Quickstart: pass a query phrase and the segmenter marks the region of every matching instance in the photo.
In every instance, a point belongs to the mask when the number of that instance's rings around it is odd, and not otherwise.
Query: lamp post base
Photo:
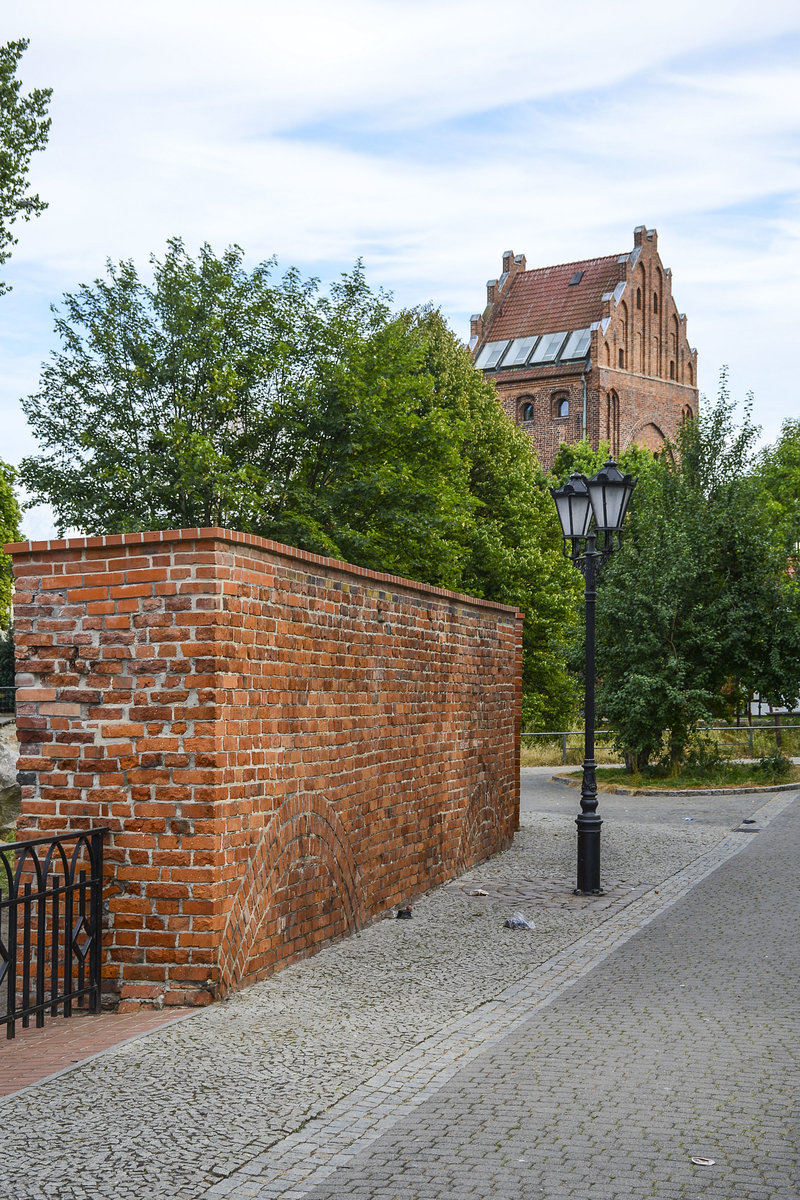
[[[574,894],[602,894],[600,883],[600,843],[602,819],[596,812],[582,812],[576,817],[577,835],[577,885]]]

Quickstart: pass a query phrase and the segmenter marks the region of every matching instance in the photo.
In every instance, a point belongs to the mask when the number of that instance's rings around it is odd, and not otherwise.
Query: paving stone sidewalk
[[[752,839],[728,832],[759,806],[778,826],[791,797],[673,798],[652,808],[640,800],[604,800],[604,876],[609,894],[598,904],[570,897],[575,858],[574,797],[546,787],[535,772],[527,772],[524,826],[512,850],[422,900],[415,900],[411,922],[384,921],[222,1004],[102,1054],[76,1069],[2,1101],[3,1155],[0,1170],[2,1200],[123,1200],[167,1196],[181,1200],[237,1194],[244,1181],[261,1190],[243,1195],[301,1195],[321,1185],[314,1173],[338,1164],[305,1161],[305,1183],[298,1165],[320,1126],[322,1139],[341,1138],[352,1154],[361,1136],[380,1137],[384,1127],[361,1128],[371,1115],[395,1124],[405,1118],[403,1104],[426,1104],[443,1082],[530,1017],[530,1008],[564,989]],[[521,935],[500,928],[512,902],[536,923],[535,933]],[[489,897],[471,897],[481,883]],[[396,1190],[374,1195],[414,1195]]]
[[[207,1194],[210,1200],[434,1200],[457,1197],[461,1200],[697,1200],[795,1200],[800,1192],[799,1034],[800,898],[796,865],[800,848],[800,801],[773,806],[774,826],[765,821],[741,856],[730,855],[627,939],[622,935],[584,971],[572,947],[570,977],[560,983],[542,973],[538,988],[509,989],[509,1009],[522,990],[527,1002],[492,1032],[484,1019],[482,1044],[449,1069],[444,1056],[413,1091],[401,1086],[390,1106],[362,1095],[341,1105]],[[666,889],[688,882],[698,867],[694,864]]]

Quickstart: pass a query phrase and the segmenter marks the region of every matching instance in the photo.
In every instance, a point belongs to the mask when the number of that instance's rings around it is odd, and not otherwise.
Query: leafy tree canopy
[[[791,419],[784,421],[780,436],[776,443],[762,452],[758,466],[758,471],[768,496],[775,506],[775,517],[783,530],[787,553],[796,558],[800,549],[800,419]]]
[[[605,567],[598,598],[598,674],[601,681],[599,709],[619,732],[619,743],[631,765],[640,767],[659,754],[666,739],[672,764],[680,763],[698,727],[729,712],[738,699],[756,692],[776,705],[795,700],[798,688],[800,645],[800,593],[787,564],[784,541],[771,518],[762,481],[753,468],[756,431],[748,412],[737,427],[724,375],[718,401],[682,425],[675,444],[642,474],[634,496],[622,548]]]
[[[52,89],[34,89],[25,96],[21,91],[21,82],[16,76],[19,62],[29,43],[24,39],[0,45],[0,264],[7,261],[17,240],[12,233],[12,225],[17,219],[28,220],[48,206],[39,196],[28,192],[28,175],[31,156],[36,151],[44,148],[49,134],[50,119],[46,116]],[[7,290],[7,286],[0,282],[0,294]]]
[[[551,478],[555,486],[562,486],[573,472],[590,477],[596,474],[611,456],[610,445],[608,441],[600,441],[597,449],[593,448],[587,439],[573,444],[561,443],[551,473]],[[652,452],[644,446],[632,445],[623,450],[616,461],[622,473],[630,473],[636,478],[648,471],[654,460]]]
[[[16,472],[12,466],[0,460],[0,629],[4,629],[8,624],[10,616],[13,576],[11,560],[1,549],[3,545],[20,539],[20,526],[21,514],[14,488]]]
[[[153,528],[220,525],[249,531],[362,565],[517,605],[525,610],[526,717],[542,724],[564,720],[575,697],[563,661],[575,619],[575,574],[559,555],[556,513],[541,483],[528,440],[503,414],[494,394],[435,309],[391,313],[386,295],[369,290],[360,264],[323,295],[316,280],[303,280],[295,270],[274,281],[271,260],[248,272],[236,246],[218,257],[205,245],[194,261],[175,238],[146,283],[131,262],[108,264],[107,277],[66,296],[55,323],[61,345],[43,369],[39,392],[22,403],[43,452],[24,461],[20,475],[33,500],[52,504],[59,527],[103,534]]]

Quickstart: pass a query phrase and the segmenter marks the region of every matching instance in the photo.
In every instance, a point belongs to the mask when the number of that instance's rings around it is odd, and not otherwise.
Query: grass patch
[[[800,756],[800,728],[782,728],[780,732],[781,744],[777,746],[775,731],[752,726],[753,751],[750,753],[750,730],[744,726],[705,730],[703,734],[704,751],[702,756],[707,760],[714,758],[723,760],[750,758],[770,761],[791,756]],[[549,766],[580,765],[583,760],[583,731],[577,731],[567,734],[567,750],[565,763],[562,735],[536,736],[526,740],[524,734],[521,746],[521,766]],[[602,726],[596,733],[595,761],[599,764],[621,763],[621,754],[613,748],[613,739]],[[768,782],[781,782],[776,778],[771,778]],[[792,718],[793,723],[797,724],[797,718]]]
[[[649,767],[640,772],[630,773],[611,768],[597,768],[597,782],[638,789],[663,789],[678,790],[729,787],[763,786],[800,782],[800,768],[780,755],[769,755],[758,762],[748,763],[721,763],[706,767],[696,767],[686,766],[677,774],[670,773],[667,769],[657,766]],[[572,772],[573,776],[580,777],[580,772]]]

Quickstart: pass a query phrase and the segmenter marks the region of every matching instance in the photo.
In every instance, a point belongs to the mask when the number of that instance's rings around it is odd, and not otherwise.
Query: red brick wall
[[[532,440],[541,467],[547,472],[551,469],[561,443],[573,444],[583,438],[583,386],[581,378],[573,373],[569,376],[566,372],[534,381],[509,379],[495,376],[498,397],[504,410]],[[589,438],[596,443],[593,433],[596,422],[597,400],[589,393],[587,385],[587,422]],[[565,417],[557,416],[561,399],[568,399],[570,413]],[[533,404],[533,419],[523,420],[527,404]],[[508,371],[507,376],[516,374]]]
[[[520,704],[521,618],[516,610],[367,571],[242,534],[213,528],[16,545],[14,552],[20,762],[23,804],[18,836],[107,824],[112,831],[107,849],[108,946],[104,971],[107,988],[126,1002],[204,1003],[360,926],[509,844],[518,820],[518,737]]]

